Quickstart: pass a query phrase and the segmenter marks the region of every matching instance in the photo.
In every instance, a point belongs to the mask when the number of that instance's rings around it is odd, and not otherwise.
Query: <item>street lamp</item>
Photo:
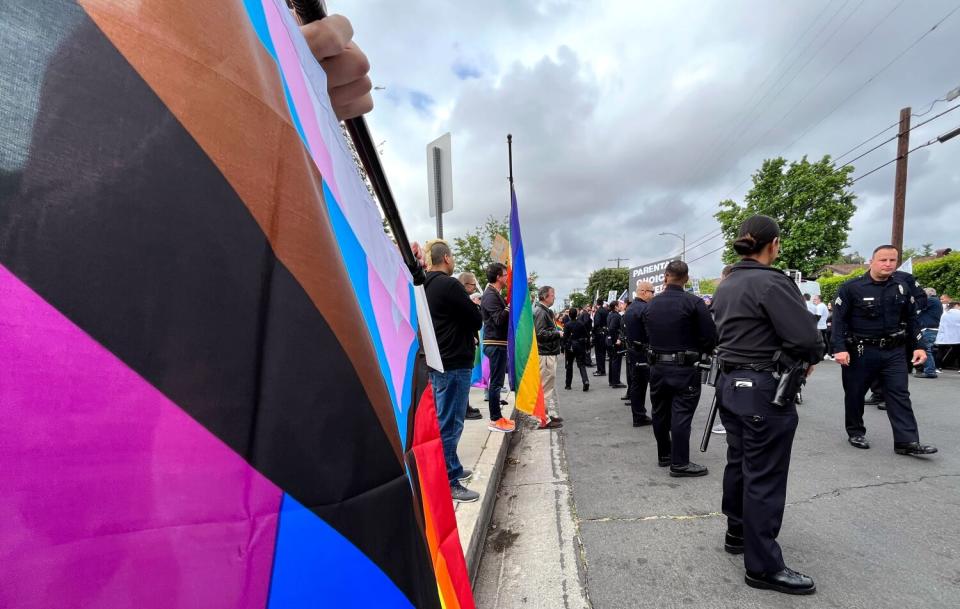
[[[661,232],[658,236],[667,236],[667,235],[676,237],[681,239],[682,243],[681,260],[685,260],[685,233],[681,234],[677,234],[672,232]]]

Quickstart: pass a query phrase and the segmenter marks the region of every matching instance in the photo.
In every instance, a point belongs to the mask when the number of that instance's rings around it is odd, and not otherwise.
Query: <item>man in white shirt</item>
[[[812,297],[813,313],[819,316],[817,323],[817,329],[819,330],[824,341],[825,346],[829,344],[827,334],[827,320],[829,313],[827,306],[822,301],[820,295],[815,295]],[[831,357],[829,354],[825,357]],[[829,351],[828,347],[826,350]]]
[[[947,362],[955,357],[960,349],[960,303],[950,302],[947,309],[944,312],[940,320],[939,330],[935,342],[937,346],[937,359],[941,367],[944,367]]]

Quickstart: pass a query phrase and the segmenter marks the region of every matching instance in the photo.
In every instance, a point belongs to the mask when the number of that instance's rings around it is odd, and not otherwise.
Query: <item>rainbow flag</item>
[[[508,337],[508,352],[511,356],[511,373],[514,383],[516,408],[537,418],[542,422],[546,421],[544,395],[540,377],[539,360],[526,267],[519,220],[516,194],[511,186],[510,236],[512,269],[509,291],[511,307]]]
[[[0,421],[0,606],[166,609],[267,609],[291,607],[470,609],[474,606],[452,505],[430,388],[418,359],[418,324],[411,276],[382,228],[381,216],[360,178],[329,101],[325,77],[284,0],[163,0],[6,0],[0,4],[0,84],[0,135]]]

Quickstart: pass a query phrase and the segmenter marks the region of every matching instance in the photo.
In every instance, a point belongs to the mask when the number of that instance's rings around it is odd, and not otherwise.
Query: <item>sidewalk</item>
[[[466,487],[480,493],[479,502],[454,504],[460,541],[465,555],[468,572],[472,581],[475,577],[482,553],[485,536],[496,501],[499,482],[511,434],[488,431],[489,417],[488,407],[483,398],[483,389],[471,388],[469,401],[471,406],[480,409],[484,418],[479,420],[467,420],[458,446],[458,454],[464,467],[474,471],[472,478],[465,483]],[[513,393],[503,392],[502,397],[510,403],[502,407],[504,417],[514,419]]]

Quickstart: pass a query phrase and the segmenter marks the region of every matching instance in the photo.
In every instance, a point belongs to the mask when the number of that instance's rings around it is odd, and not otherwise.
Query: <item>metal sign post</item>
[[[427,157],[428,203],[430,217],[437,217],[437,238],[443,238],[442,214],[452,210],[452,174],[451,151],[451,136],[449,132],[429,143],[426,148]]]

